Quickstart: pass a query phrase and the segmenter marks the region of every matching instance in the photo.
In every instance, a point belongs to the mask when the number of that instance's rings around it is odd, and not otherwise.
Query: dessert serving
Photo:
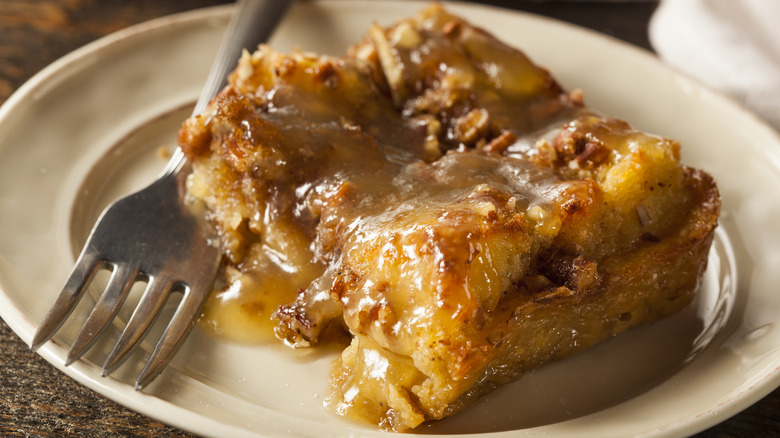
[[[679,143],[635,130],[627,122],[588,110],[581,91],[565,91],[548,71],[489,34],[435,5],[388,28],[372,25],[364,39],[339,58],[300,52],[280,54],[265,46],[243,56],[229,84],[204,113],[186,120],[179,133],[179,143],[194,167],[188,181],[189,195],[206,203],[210,220],[218,230],[224,262],[215,292],[206,307],[204,324],[235,338],[252,338],[250,327],[266,327],[291,347],[310,348],[348,341],[332,370],[327,406],[339,414],[368,421],[388,430],[403,431],[458,412],[484,393],[516,379],[529,370],[583,350],[635,326],[659,320],[687,306],[698,288],[721,207],[716,185],[708,174],[681,164]]]

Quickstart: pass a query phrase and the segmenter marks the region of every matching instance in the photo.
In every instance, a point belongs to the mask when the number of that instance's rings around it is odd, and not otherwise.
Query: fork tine
[[[135,384],[136,390],[140,390],[157,377],[174,355],[196,323],[196,315],[200,310],[208,294],[208,288],[201,283],[198,289],[187,288],[180,304],[146,364],[137,377]]]
[[[151,278],[142,297],[121,335],[106,359],[102,372],[104,377],[108,375],[121,365],[145,337],[157,317],[171,290],[173,285],[167,278],[160,277]]]
[[[103,264],[101,260],[92,252],[84,252],[79,257],[70,275],[58,297],[34,335],[31,345],[31,350],[36,350],[53,336],[76,307],[87,287]]]
[[[97,339],[117,313],[122,303],[127,296],[138,273],[137,269],[129,269],[122,265],[116,265],[112,273],[107,285],[84,324],[79,334],[73,343],[65,363],[66,367],[79,358]]]

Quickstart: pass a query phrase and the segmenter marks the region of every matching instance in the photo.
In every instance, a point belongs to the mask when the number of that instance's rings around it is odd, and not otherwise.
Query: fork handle
[[[291,4],[292,0],[238,0],[236,8],[223,39],[216,58],[193,112],[193,116],[205,110],[208,104],[227,83],[227,76],[235,67],[244,49],[253,52],[259,44],[267,42]]]
[[[235,9],[223,38],[212,67],[193,111],[193,116],[202,113],[207,107],[209,103],[227,84],[228,74],[234,69],[244,50],[254,51],[258,45],[268,40],[293,2],[292,0],[238,0]],[[177,173],[187,161],[178,147],[175,153],[163,172],[163,176]]]

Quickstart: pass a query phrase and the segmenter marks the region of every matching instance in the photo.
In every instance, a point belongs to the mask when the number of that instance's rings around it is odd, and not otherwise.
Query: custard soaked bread
[[[721,205],[716,187],[708,174],[679,164],[679,143],[633,130],[626,122],[593,113],[583,105],[581,92],[565,92],[547,71],[533,64],[525,55],[435,5],[389,28],[371,27],[365,39],[340,59],[303,53],[280,54],[265,46],[243,57],[225,89],[204,114],[187,120],[180,132],[180,143],[194,167],[188,186],[191,196],[204,200],[219,231],[225,261],[220,290],[251,297],[234,310],[243,317],[272,305],[274,330],[281,340],[294,347],[311,347],[337,332],[348,333],[352,340],[333,367],[328,405],[341,415],[362,418],[389,430],[402,431],[457,412],[483,393],[520,377],[526,371],[583,350],[630,328],[671,315],[689,303],[700,282]]]

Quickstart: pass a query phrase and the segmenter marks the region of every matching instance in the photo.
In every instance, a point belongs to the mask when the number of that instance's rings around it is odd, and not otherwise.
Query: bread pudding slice
[[[218,232],[225,261],[219,293],[248,297],[235,312],[245,317],[275,308],[273,322],[277,337],[293,347],[313,347],[333,333],[347,333],[352,341],[334,365],[327,405],[343,416],[361,418],[390,430],[403,431],[459,411],[481,394],[520,377],[526,371],[585,349],[633,327],[669,316],[690,302],[700,282],[721,205],[716,185],[708,174],[680,164],[679,143],[637,131],[623,121],[595,114],[583,105],[581,92],[565,92],[551,75],[518,51],[435,5],[415,16],[387,28],[371,27],[366,38],[341,59],[304,53],[279,54],[266,46],[242,58],[226,89],[213,101],[206,113],[186,120],[179,133],[180,145],[194,165],[187,185],[191,196],[205,201]]]

